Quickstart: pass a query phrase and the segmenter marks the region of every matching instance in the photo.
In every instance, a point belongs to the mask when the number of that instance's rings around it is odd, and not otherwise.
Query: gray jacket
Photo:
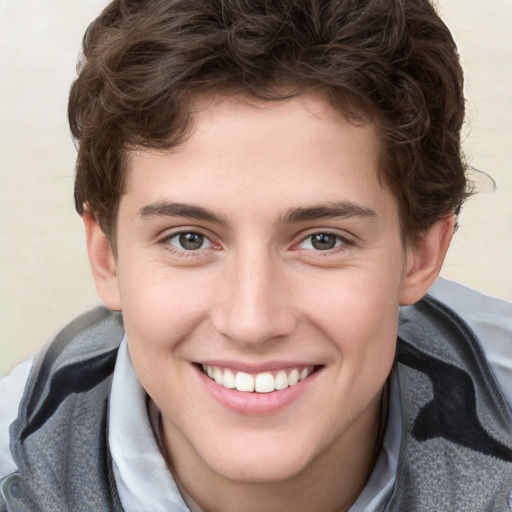
[[[512,416],[475,335],[455,313],[429,296],[401,313],[397,357],[403,416],[403,437],[394,491],[386,511],[423,512],[441,511],[500,512],[512,510],[506,499],[512,486]],[[0,481],[0,511],[17,512],[32,511],[122,511],[122,506],[117,493],[108,446],[108,406],[113,368],[123,331],[120,317],[100,307],[72,321],[38,357],[31,371],[20,407],[18,419],[11,426],[11,449],[18,471]]]

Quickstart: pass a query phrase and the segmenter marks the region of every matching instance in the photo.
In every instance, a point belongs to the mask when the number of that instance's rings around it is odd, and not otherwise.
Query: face
[[[141,151],[132,154],[126,189],[119,206],[114,286],[123,312],[130,356],[140,381],[161,411],[166,447],[173,459],[222,477],[246,482],[283,480],[297,474],[330,455],[349,451],[372,438],[378,415],[380,394],[392,366],[396,341],[398,308],[408,266],[407,252],[402,245],[396,200],[378,178],[379,143],[371,125],[350,125],[319,97],[305,96],[270,104],[247,98],[205,98],[197,102],[193,135],[179,148],[171,152]]]

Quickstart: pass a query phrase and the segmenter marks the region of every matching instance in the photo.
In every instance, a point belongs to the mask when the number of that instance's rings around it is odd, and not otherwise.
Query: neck
[[[342,437],[308,464],[302,471],[284,480],[268,482],[256,482],[238,481],[225,478],[214,471],[204,463],[195,450],[186,442],[171,441],[163,429],[166,451],[173,461],[172,470],[180,486],[185,492],[185,500],[189,495],[204,510],[210,512],[258,512],[262,510],[269,512],[316,512],[320,510],[327,512],[343,512],[348,510],[362,491],[373,469],[382,439],[382,420],[381,394],[378,395],[365,417],[356,419],[347,429]]]

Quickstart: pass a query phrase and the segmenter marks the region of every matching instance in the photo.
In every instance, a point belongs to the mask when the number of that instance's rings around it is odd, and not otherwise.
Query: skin
[[[120,200],[117,228],[117,258],[91,213],[84,216],[89,254],[99,294],[108,307],[123,311],[130,356],[140,381],[161,411],[166,456],[182,487],[208,511],[346,511],[364,487],[375,461],[382,391],[394,360],[399,305],[419,301],[438,274],[453,231],[453,218],[441,220],[414,246],[403,247],[395,198],[378,178],[379,140],[372,125],[353,126],[337,113],[319,96],[306,95],[269,104],[246,97],[198,97],[193,132],[183,145],[171,152],[133,151],[125,191]],[[272,366],[315,365],[316,370],[295,399],[269,414],[252,415],[230,410],[213,398],[196,363],[233,367],[240,365],[259,370]],[[204,236],[203,245],[190,251],[181,247],[179,234],[196,233]],[[319,250],[311,241],[314,234],[326,234],[335,247]]]

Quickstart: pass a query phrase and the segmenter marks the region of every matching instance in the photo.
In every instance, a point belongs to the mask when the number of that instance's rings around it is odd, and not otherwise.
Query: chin
[[[308,465],[302,461],[290,460],[282,458],[277,464],[275,460],[261,460],[255,461],[254,459],[240,460],[212,469],[217,469],[217,473],[226,479],[242,483],[269,484],[288,480],[299,474]]]
[[[312,443],[305,445],[290,437],[288,441],[277,440],[273,442],[266,439],[243,443],[231,443],[221,454],[217,453],[213,454],[208,453],[203,459],[214,472],[226,479],[243,483],[270,483],[287,480],[297,475],[306,469],[314,457],[311,448]]]

